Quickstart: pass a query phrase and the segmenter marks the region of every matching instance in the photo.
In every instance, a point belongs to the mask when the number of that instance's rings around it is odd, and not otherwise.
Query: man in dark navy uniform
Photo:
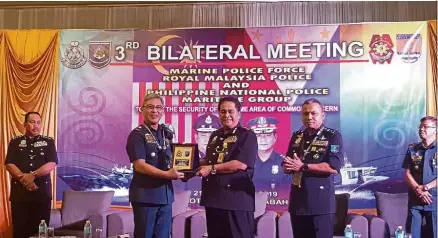
[[[240,112],[241,108],[241,104],[236,98],[230,97],[225,97],[220,99],[218,109],[222,127],[211,134],[207,148],[205,160],[201,161],[201,166],[198,171],[198,174],[203,177],[202,182],[202,186],[201,205],[205,207],[206,213],[208,238],[254,238],[254,232],[255,188],[252,180],[254,169],[254,164],[257,157],[257,139],[254,132],[241,126],[239,122],[241,116]]]
[[[141,108],[144,119],[144,123],[132,131],[127,140],[126,149],[130,160],[133,165],[134,170],[129,192],[129,199],[133,207],[134,219],[134,238],[169,238],[171,228],[172,204],[174,200],[173,191],[172,180],[184,178],[184,174],[179,172],[171,167],[172,156],[171,145],[173,133],[164,126],[159,123],[164,111],[163,99],[158,94],[148,94],[144,98]]]
[[[293,180],[290,193],[289,208],[293,230],[294,238],[332,238],[335,208],[335,199],[334,174],[338,174],[342,164],[342,136],[338,131],[328,128],[323,125],[325,114],[322,109],[321,103],[316,99],[307,99],[302,106],[302,121],[306,128],[293,133],[283,165],[285,172],[293,172]]]
[[[9,144],[5,162],[6,169],[12,177],[10,197],[14,238],[26,238],[38,234],[38,227],[41,220],[45,220],[46,224],[49,226],[52,195],[52,189],[50,173],[56,166],[58,161],[55,143],[53,138],[40,135],[41,125],[41,115],[37,112],[28,112],[25,116],[24,125],[25,131],[25,135],[13,137]]]
[[[277,131],[276,124],[278,124],[278,120],[270,117],[258,117],[252,119],[247,123],[249,128],[254,131],[257,137],[258,145],[258,156],[255,163],[254,182],[256,191],[269,191],[273,189],[278,188],[285,184],[289,190],[291,180],[291,176],[289,174],[285,174],[281,168],[284,156],[273,149],[277,139]]]
[[[428,116],[420,119],[419,132],[419,136],[422,141],[417,143],[410,144],[407,151],[402,167],[405,169],[405,178],[409,187],[409,199],[408,203],[409,211],[406,227],[413,237],[437,237],[437,188],[437,144],[436,140],[437,132],[437,118]],[[426,221],[425,226],[421,227],[424,219]]]

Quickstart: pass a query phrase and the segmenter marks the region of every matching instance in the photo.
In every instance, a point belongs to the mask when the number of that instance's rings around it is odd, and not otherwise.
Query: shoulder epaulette
[[[25,135],[16,135],[18,136],[13,136],[11,139],[13,140],[24,136]]]
[[[324,131],[331,132],[329,133],[334,134],[339,131],[336,130],[331,128],[324,127]]]
[[[53,140],[53,137],[46,136],[42,135],[41,138],[52,140]]]
[[[409,144],[409,147],[415,147],[421,144],[421,142],[417,142]]]
[[[293,135],[297,135],[303,133],[304,131],[304,129],[303,129],[293,132]]]
[[[243,126],[239,127],[247,131],[251,130],[251,129],[245,126]]]

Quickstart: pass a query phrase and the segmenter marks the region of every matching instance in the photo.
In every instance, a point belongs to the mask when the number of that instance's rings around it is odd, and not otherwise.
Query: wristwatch
[[[301,166],[301,171],[308,171],[309,169],[308,164],[304,163],[302,167]]]
[[[215,175],[217,172],[216,168],[215,168],[214,164],[212,165],[211,174]]]
[[[427,185],[423,185],[423,191],[429,191],[429,187]]]
[[[33,177],[37,177],[37,172],[36,171],[32,171],[31,174],[35,176]]]

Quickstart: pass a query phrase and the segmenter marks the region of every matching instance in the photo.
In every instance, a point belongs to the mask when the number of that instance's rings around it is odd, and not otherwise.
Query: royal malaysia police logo
[[[107,41],[90,41],[89,44],[89,61],[91,66],[95,68],[100,69],[105,67],[110,63],[111,59],[110,55],[111,47],[111,42]]]
[[[66,67],[72,69],[77,69],[83,66],[86,62],[87,61],[83,50],[79,45],[79,41],[70,41],[70,46],[66,49],[64,53],[64,57],[61,59],[61,63]]]
[[[417,62],[421,55],[422,43],[422,39],[421,34],[397,34],[396,37],[397,53],[401,58],[402,61],[406,63],[412,63]]]
[[[390,64],[394,53],[392,48],[394,46],[389,34],[383,34],[382,36],[378,35],[373,35],[369,45],[370,49],[369,53],[371,58],[371,60],[375,65],[378,61],[378,63],[383,64],[386,62]]]

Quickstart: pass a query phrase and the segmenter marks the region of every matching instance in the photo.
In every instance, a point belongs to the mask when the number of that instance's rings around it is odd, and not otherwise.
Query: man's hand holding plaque
[[[173,156],[172,167],[180,172],[184,173],[185,177],[184,177],[183,181],[186,181],[196,175],[196,171],[199,166],[199,153],[197,144],[183,143],[174,143],[173,146]]]

